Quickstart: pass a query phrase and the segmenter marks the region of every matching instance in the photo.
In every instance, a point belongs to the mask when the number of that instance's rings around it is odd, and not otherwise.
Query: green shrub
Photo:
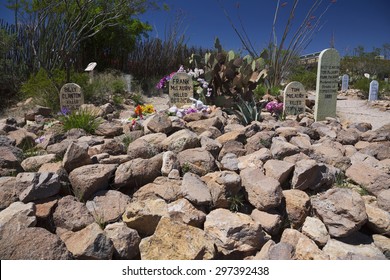
[[[22,94],[26,97],[33,97],[36,103],[43,106],[49,107],[53,109],[53,111],[60,111],[60,106],[59,93],[61,88],[66,82],[66,74],[65,70],[61,70],[57,69],[53,71],[50,78],[49,75],[43,68],[39,68],[41,69],[35,74],[31,75],[29,79],[22,85],[21,90]],[[88,79],[88,74],[84,73],[77,73],[73,71],[71,74],[71,81],[81,86],[83,93],[86,87],[87,89]]]
[[[363,78],[356,80],[353,84],[353,88],[357,89],[363,92],[364,96],[368,98],[370,84],[371,80],[367,78]]]
[[[302,83],[306,90],[314,90],[316,87],[316,82],[317,76],[316,69],[311,70],[306,70],[302,68],[298,69],[297,69],[295,73],[290,77],[290,81],[297,81],[301,83]]]
[[[95,113],[85,109],[79,109],[81,110],[74,111],[68,114],[65,111],[64,114],[59,118],[62,123],[65,131],[67,131],[73,128],[79,128],[84,130],[88,133],[93,134],[97,128],[99,126],[100,122]]]

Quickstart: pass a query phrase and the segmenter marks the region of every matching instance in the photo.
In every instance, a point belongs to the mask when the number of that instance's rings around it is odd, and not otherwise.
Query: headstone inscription
[[[331,48],[324,50],[320,53],[317,72],[316,92],[315,113],[315,121],[325,120],[326,117],[336,117],[336,113],[337,95],[339,74],[340,62],[340,57],[336,49]]]
[[[84,104],[84,97],[80,86],[74,83],[67,83],[61,88],[60,93],[60,108],[63,109],[65,108],[71,111],[79,109],[82,104]]]
[[[349,84],[349,76],[346,74],[345,73],[342,77],[342,86],[341,90],[344,92],[348,90]]]
[[[170,101],[171,105],[175,104],[177,107],[181,107],[184,105],[188,105],[192,104],[192,101],[188,98],[193,98],[193,85],[192,78],[191,76],[187,74],[182,72],[178,72],[173,76],[169,82],[169,93]]]
[[[305,111],[306,103],[305,105],[306,96],[306,92],[302,84],[299,82],[293,81],[295,82],[290,82],[286,87],[284,91],[284,115],[296,115],[304,113]]]
[[[378,95],[379,85],[378,81],[374,80],[372,81],[371,81],[369,89],[369,95],[368,99],[369,101],[373,101],[378,99]]]

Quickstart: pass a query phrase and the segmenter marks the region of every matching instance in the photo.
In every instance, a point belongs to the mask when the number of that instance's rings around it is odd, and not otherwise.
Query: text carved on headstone
[[[193,86],[192,77],[189,75],[185,73],[176,73],[171,79],[169,82],[169,90],[170,102],[173,106],[174,103],[177,107],[180,107],[187,104],[192,104],[192,101],[188,98],[193,98]]]
[[[305,111],[306,104],[305,103],[306,97],[306,93],[303,86],[300,82],[290,82],[286,87],[284,91],[284,114],[287,115],[296,115],[304,113]]]
[[[72,111],[74,110],[78,110],[83,103],[84,105],[84,97],[80,86],[74,83],[67,83],[61,88],[60,93],[60,105],[61,109],[65,108]]]
[[[316,95],[315,110],[315,120],[318,121],[324,120],[327,117],[336,117],[337,94],[340,65],[340,57],[338,53],[335,49],[327,49],[322,51],[319,57],[318,67],[317,72]]]

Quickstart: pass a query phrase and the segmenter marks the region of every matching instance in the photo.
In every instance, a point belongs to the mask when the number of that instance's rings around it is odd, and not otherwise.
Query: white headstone
[[[340,57],[336,49],[330,48],[332,49],[326,49],[321,52],[319,58],[317,74],[316,91],[315,114],[315,121],[319,121],[323,120],[327,117],[336,117],[337,92],[338,88],[338,84],[340,65]]]
[[[370,78],[370,74],[368,73],[364,73],[364,77],[368,79]]]
[[[127,86],[127,91],[130,92],[131,92],[131,85],[133,77],[133,76],[129,74],[125,74],[124,76]]]
[[[303,86],[300,82],[297,82],[293,81],[295,82],[290,82],[286,87],[284,91],[284,115],[296,115],[301,114],[305,112],[306,105],[305,104],[306,96],[306,92]]]
[[[87,72],[93,71],[94,69],[97,65],[97,64],[96,62],[92,62],[90,63],[89,63],[85,70]]]
[[[377,100],[378,98],[379,83],[375,80],[373,80],[372,82],[371,80],[369,91],[369,95],[368,100],[371,101]]]
[[[345,73],[342,77],[342,88],[341,88],[343,92],[347,91],[349,86],[349,76],[346,74]]]
[[[191,105],[192,103],[193,102],[189,99],[194,97],[193,96],[193,86],[192,77],[184,72],[177,72],[171,79],[169,82],[169,93],[170,101],[171,105],[176,105],[177,107],[181,107],[184,105]]]
[[[80,86],[74,83],[67,83],[61,88],[60,93],[60,107],[61,109],[65,109],[65,108],[71,111],[76,110],[78,110],[83,103],[84,105],[84,97]]]

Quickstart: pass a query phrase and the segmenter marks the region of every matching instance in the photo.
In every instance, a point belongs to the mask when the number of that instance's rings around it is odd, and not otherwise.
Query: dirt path
[[[371,123],[373,131],[374,130],[386,124],[390,123],[390,111],[381,111],[377,108],[373,108],[368,105],[368,101],[364,100],[355,100],[350,99],[346,100],[337,100],[337,115],[342,123],[365,122]]]

